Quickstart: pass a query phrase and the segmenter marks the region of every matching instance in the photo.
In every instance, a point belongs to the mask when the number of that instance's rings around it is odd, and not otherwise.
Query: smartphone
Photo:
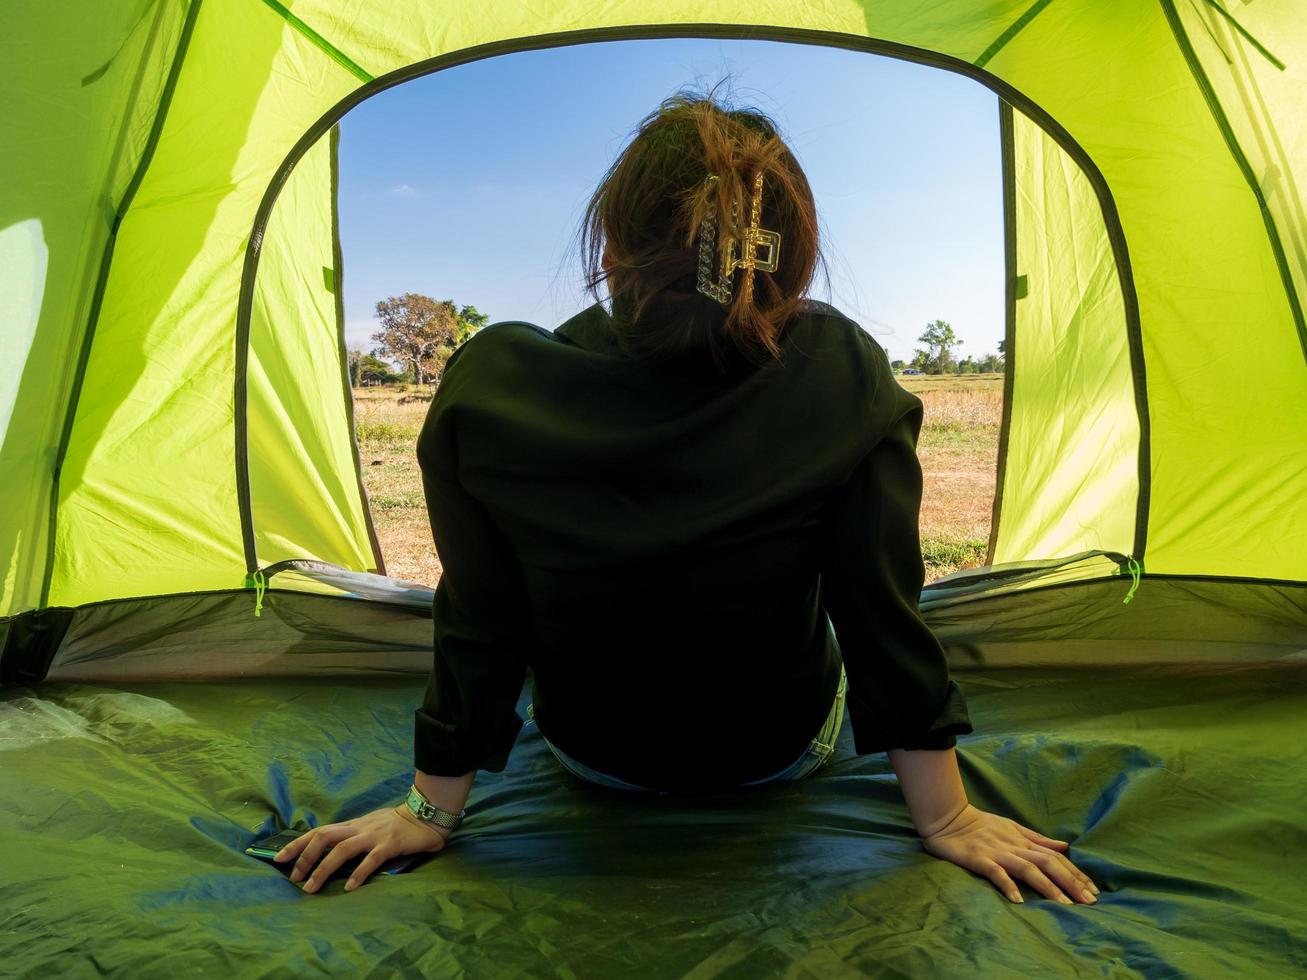
[[[295,862],[291,860],[277,862],[273,859],[285,846],[307,833],[308,829],[302,830],[287,830],[256,841],[245,849],[245,853],[269,862],[287,874],[294,868]],[[400,855],[385,862],[377,868],[374,874],[398,874],[407,870],[429,855],[423,854]],[[333,878],[347,876],[361,863],[366,854],[353,857],[342,864],[330,877]],[[333,848],[328,847],[323,857]]]

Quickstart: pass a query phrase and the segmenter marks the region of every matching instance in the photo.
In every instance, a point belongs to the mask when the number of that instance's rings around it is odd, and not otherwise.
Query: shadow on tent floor
[[[525,729],[503,774],[480,774],[465,822],[446,850],[403,875],[376,877],[351,894],[339,878],[311,896],[242,849],[265,831],[340,821],[401,800],[411,778],[411,724],[423,678],[279,680],[98,686],[61,683],[0,691],[2,973],[73,976],[488,975],[606,977],[1052,976],[1169,977],[1291,976],[1307,971],[1307,810],[1307,664],[1283,662],[1231,667],[1147,666],[1090,670],[989,668],[953,672],[969,700],[976,733],[959,740],[959,759],[972,802],[1071,843],[1070,856],[1103,889],[1097,905],[1062,906],[1022,886],[1025,904],[1010,904],[988,881],[923,852],[885,754],[854,757],[847,718],[834,763],[814,778],[696,800],[638,800],[580,782],[560,768],[532,725]]]

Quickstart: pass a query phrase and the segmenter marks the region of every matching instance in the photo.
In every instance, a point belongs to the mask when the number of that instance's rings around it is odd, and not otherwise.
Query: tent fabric
[[[237,588],[266,561],[312,557],[358,570],[378,566],[359,535],[367,520],[343,466],[344,415],[308,459],[321,473],[306,510],[274,479],[256,504],[252,486],[250,369],[279,370],[259,356],[253,297],[268,230],[300,219],[274,217],[279,191],[297,212],[293,166],[351,104],[410,77],[470,60],[539,46],[677,35],[757,37],[853,48],[925,62],[990,84],[1013,109],[1023,139],[1018,174],[1023,208],[1042,184],[1047,209],[1058,162],[1069,195],[1060,208],[1030,216],[1049,220],[1025,245],[1018,241],[1018,262],[1044,234],[1085,236],[1073,249],[1009,273],[1036,290],[1017,303],[1089,317],[1078,381],[1037,400],[1039,413],[1067,421],[1087,408],[1117,433],[1065,440],[1063,454],[1019,455],[1006,470],[1029,476],[1001,509],[1000,554],[1007,561],[1058,558],[1049,549],[1081,549],[1095,536],[1117,549],[1131,494],[1121,452],[1133,426],[1121,402],[1121,330],[1126,333],[1140,429],[1131,554],[1151,573],[1301,580],[1307,567],[1307,335],[1302,332],[1301,153],[1307,121],[1292,109],[1302,92],[1306,42],[1291,0],[1266,0],[1232,14],[1216,2],[601,4],[449,9],[447,4],[196,2],[106,25],[100,9],[88,22],[113,29],[50,60],[44,44],[15,44],[12,68],[29,94],[37,79],[50,79],[39,117],[48,131],[72,130],[79,149],[68,157],[103,162],[119,142],[114,124],[127,111],[136,133],[149,119],[149,154],[122,151],[114,174],[133,173],[130,195],[74,169],[62,184],[108,186],[98,206],[82,205],[83,227],[116,212],[113,251],[96,267],[103,231],[76,240],[37,239],[61,220],[71,228],[79,216],[60,196],[33,188],[44,168],[32,157],[2,187],[4,212],[15,216],[0,232],[19,260],[5,281],[6,308],[21,309],[31,335],[24,373],[59,378],[52,392],[13,396],[23,422],[47,427],[42,439],[9,426],[14,464],[0,471],[0,491],[17,504],[6,524],[5,614],[108,599]],[[1094,273],[1075,265],[1091,245],[1104,263],[1085,180],[1091,184],[1111,246],[1124,324],[1105,263]],[[1015,371],[1066,377],[1066,365],[1043,364],[1035,352],[1049,337],[1027,341]],[[332,375],[339,367],[313,361],[331,353],[293,346],[294,370]],[[1083,172],[1079,177],[1056,154],[1030,152],[1036,123]],[[1060,531],[1039,489],[1075,496]],[[38,311],[33,282],[47,264],[53,271]],[[84,374],[70,355],[85,341]],[[36,40],[45,21],[19,23]],[[1231,364],[1231,337],[1238,336],[1238,365]],[[91,111],[101,122],[76,130]]]
[[[0,48],[0,353],[11,367],[0,384],[0,826],[6,857],[4,962],[22,973],[490,972],[736,976],[849,972],[940,975],[1287,976],[1307,969],[1300,809],[1307,639],[1307,209],[1307,23],[1294,0],[943,0],[572,2],[462,5],[420,0],[74,0],[7,11]],[[422,587],[385,578],[360,480],[340,338],[342,267],[334,215],[333,127],[351,107],[395,84],[471,61],[542,47],[690,36],[832,45],[960,73],[996,92],[1002,131],[1009,356],[990,566],[937,581],[921,597],[977,722],[957,753],[972,802],[1073,842],[1071,855],[1105,890],[1097,908],[1008,904],[988,882],[922,854],[883,757],[851,756],[846,726],[834,766],[809,782],[699,801],[632,801],[569,779],[530,731],[503,773],[481,775],[454,844],[415,872],[365,886],[344,918],[241,853],[258,832],[348,818],[400,797],[411,774],[411,717],[429,667],[431,622]]]
[[[330,572],[321,576],[306,568],[285,576],[295,588],[270,588],[260,599],[261,616],[252,616],[249,595],[242,590],[111,601],[58,611],[59,617],[31,614],[10,619],[4,626],[23,640],[25,657],[6,656],[4,684],[32,684],[41,680],[102,682],[292,676],[328,673],[408,672],[426,675],[430,671],[432,590],[380,576]],[[1307,656],[1307,588],[1297,583],[1247,583],[1220,579],[1151,577],[1135,597],[1122,582],[1109,578],[1084,578],[1083,570],[1071,569],[1061,580],[1037,570],[985,580],[983,574],[954,576],[925,588],[921,604],[924,618],[943,645],[951,667],[1159,664],[1173,662],[1233,663],[1280,660],[1292,663]],[[1122,597],[1137,599],[1148,612],[1139,616]]]
[[[0,351],[5,367],[0,388],[0,615],[43,605],[41,592],[49,551],[53,472],[83,350],[84,328],[92,307],[97,279],[123,216],[134,198],[134,174],[150,153],[152,129],[184,26],[186,9],[176,4],[28,4],[6,11],[4,32],[0,33],[0,92],[4,93],[3,125],[0,129]],[[58,58],[38,38],[59,37]]]
[[[1003,446],[999,519],[994,522],[994,546],[989,561],[998,564],[1039,556],[1065,556],[1088,550],[1134,553],[1136,541],[1142,432],[1136,402],[1136,375],[1132,370],[1125,302],[1108,232],[1092,185],[1078,165],[1034,122],[1005,106],[1004,156],[1012,186],[1008,233],[1014,239],[1016,276],[1010,283],[1011,327],[1006,346],[1007,365],[1012,369]]]
[[[309,896],[243,849],[270,831],[341,821],[400,800],[411,777],[406,731],[423,686],[421,677],[302,678],[7,688],[0,703],[0,837],[7,845],[0,899],[10,917],[2,940],[6,972],[21,976],[393,976],[752,977],[775,976],[1285,978],[1307,971],[1300,774],[1307,763],[1307,671],[1300,659],[1292,669],[1268,670],[1264,664],[973,669],[957,671],[978,731],[959,739],[959,763],[973,803],[1070,842],[1069,855],[1102,889],[1096,905],[1060,906],[1022,885],[1024,904],[1011,904],[989,881],[923,852],[884,755],[855,757],[846,721],[830,765],[808,780],[689,799],[637,799],[577,780],[562,769],[532,725],[523,730],[505,772],[480,776],[463,825],[446,848],[401,876],[378,876],[348,895],[339,877]]]
[[[1307,275],[1307,215],[1303,190],[1307,185],[1307,126],[1278,124],[1299,117],[1307,99],[1307,67],[1299,53],[1307,43],[1307,18],[1285,15],[1285,3],[1241,7],[1236,21],[1222,5],[1210,1],[1199,4],[1171,4],[1166,8],[1178,44],[1187,55],[1213,106],[1213,115],[1221,125],[1228,146],[1264,211],[1264,220],[1293,309],[1300,341],[1307,352],[1307,329],[1303,312]],[[1259,37],[1270,44],[1254,43]]]
[[[283,148],[277,134],[293,121],[291,107],[310,99],[333,100],[348,89],[318,49],[260,4],[201,3],[153,159],[119,232],[59,486],[59,504],[49,604],[74,605],[103,598],[239,587],[247,571],[236,491],[233,413],[236,356],[234,318],[244,249],[258,201]]]

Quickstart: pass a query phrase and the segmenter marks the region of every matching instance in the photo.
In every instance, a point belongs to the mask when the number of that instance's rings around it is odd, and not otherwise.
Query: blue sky
[[[832,303],[875,335],[894,357],[908,358],[928,321],[948,320],[963,339],[962,355],[994,351],[1003,331],[1002,229],[996,96],[974,82],[947,72],[863,53],[777,42],[680,39],[609,42],[508,55],[438,72],[379,94],[344,117],[340,153],[340,213],[348,341],[367,350],[376,301],[411,290],[475,306],[495,321],[517,318],[551,329],[593,301],[580,286],[579,264],[571,249],[583,205],[644,114],[683,84],[707,87],[729,73],[733,100],[768,111],[804,166],[815,193],[831,283],[816,282],[812,295]]]

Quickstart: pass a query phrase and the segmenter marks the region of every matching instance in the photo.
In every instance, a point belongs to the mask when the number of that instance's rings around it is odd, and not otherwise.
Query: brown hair
[[[641,121],[632,139],[605,174],[586,207],[580,230],[585,285],[598,300],[598,286],[608,280],[616,313],[619,297],[633,306],[632,319],[638,318],[655,295],[666,289],[717,309],[706,340],[720,363],[717,329],[751,360],[779,358],[779,337],[802,304],[820,257],[815,201],[803,170],[768,116],[755,108],[728,108],[715,101],[720,82],[704,95],[682,88]],[[754,178],[763,175],[760,226],[782,235],[775,273],[753,270],[752,296],[745,297],[744,281],[750,270],[740,269],[734,274],[730,304],[724,307],[697,292],[700,222],[708,215],[716,216],[718,248],[728,234],[742,242],[749,220]],[[626,338],[639,352],[657,354],[685,346],[692,338],[673,332],[669,329]],[[732,225],[732,205],[739,209]],[[714,261],[713,282],[719,272]]]

